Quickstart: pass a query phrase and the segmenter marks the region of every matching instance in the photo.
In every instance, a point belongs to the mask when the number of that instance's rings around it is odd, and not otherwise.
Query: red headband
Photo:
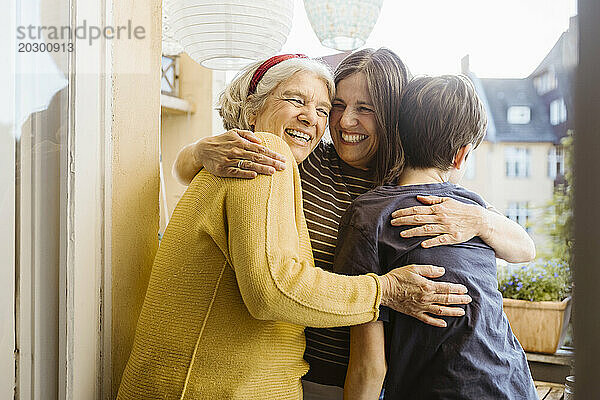
[[[248,92],[248,96],[254,94],[256,91],[257,86],[259,82],[267,71],[272,67],[286,60],[294,58],[309,58],[303,54],[284,54],[274,56],[268,59],[261,64],[254,73],[251,80],[250,85]]]

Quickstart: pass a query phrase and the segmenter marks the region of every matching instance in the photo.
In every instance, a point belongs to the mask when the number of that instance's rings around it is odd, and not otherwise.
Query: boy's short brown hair
[[[410,81],[403,92],[400,111],[400,131],[406,166],[413,168],[437,168],[443,170],[448,170],[452,164],[454,156],[461,147],[471,144],[476,148],[484,138],[487,125],[487,118],[485,109],[470,80],[465,75],[444,75],[437,77],[417,77]]]

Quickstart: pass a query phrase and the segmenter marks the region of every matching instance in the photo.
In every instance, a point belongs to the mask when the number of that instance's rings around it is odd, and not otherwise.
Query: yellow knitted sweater
[[[278,136],[260,133],[259,137],[268,148],[285,155],[288,161],[286,169],[271,176],[260,175],[254,180],[220,178],[203,171],[196,176],[176,207],[156,255],[146,296],[138,323],[133,348],[120,385],[118,399],[302,399],[300,377],[307,372],[307,365],[302,358],[305,344],[303,326],[328,327],[365,323],[377,319],[381,293],[376,276],[340,276],[314,267],[310,243],[302,208],[300,180],[297,166],[288,145]]]

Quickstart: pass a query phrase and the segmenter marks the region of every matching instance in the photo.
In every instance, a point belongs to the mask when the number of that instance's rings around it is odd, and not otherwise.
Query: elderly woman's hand
[[[478,205],[466,204],[451,198],[434,196],[417,196],[418,200],[427,205],[411,207],[393,212],[391,224],[395,226],[410,225],[420,225],[414,228],[402,231],[401,236],[406,238],[417,236],[436,236],[422,242],[421,246],[426,248],[441,245],[446,245],[466,242],[477,235],[494,250],[497,257],[513,263],[529,262],[535,258],[536,252],[534,242],[523,227],[491,208],[486,209]]]
[[[444,268],[430,265],[410,265],[403,267],[397,268],[384,275],[379,277],[381,283],[382,293],[381,305],[389,307],[397,311],[416,318],[430,325],[438,327],[446,327],[447,323],[443,319],[431,317],[430,313],[439,316],[463,316],[465,312],[461,307],[448,307],[449,305],[466,304],[471,302],[471,297],[466,295],[467,289],[464,285],[451,283],[432,281],[426,278],[436,278],[442,276],[445,272]]]
[[[193,144],[193,155],[196,161],[202,165],[206,170],[214,175],[225,177],[245,178],[250,179],[255,177],[259,174],[272,175],[277,170],[285,170],[285,157],[261,145],[261,141],[250,131],[232,129],[223,134],[203,139]]]
[[[476,236],[483,236],[488,225],[486,218],[486,209],[477,205],[466,204],[451,198],[432,196],[417,196],[418,200],[428,205],[411,207],[393,211],[391,224],[395,226],[412,225],[420,225],[417,227],[405,230],[400,235],[405,238],[419,236],[436,236],[421,243],[424,248],[465,242]]]

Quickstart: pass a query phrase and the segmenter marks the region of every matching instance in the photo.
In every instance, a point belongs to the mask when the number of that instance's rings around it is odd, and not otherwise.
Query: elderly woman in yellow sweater
[[[380,304],[396,308],[403,299],[394,270],[385,276],[368,275],[352,277],[336,275],[315,267],[302,207],[300,180],[297,165],[314,149],[324,132],[335,87],[330,72],[323,64],[300,55],[282,55],[251,65],[238,75],[221,97],[221,113],[226,128],[247,124],[257,133],[265,146],[287,157],[287,168],[270,176],[262,175],[253,180],[217,177],[203,170],[196,176],[175,209],[156,255],[131,354],[120,385],[118,399],[298,399],[302,397],[300,377],[309,369],[304,359],[304,326],[327,327],[359,324],[377,320]],[[463,285],[440,284],[449,295],[439,303],[466,303],[470,300]],[[454,315],[460,315],[462,309],[455,309]]]

